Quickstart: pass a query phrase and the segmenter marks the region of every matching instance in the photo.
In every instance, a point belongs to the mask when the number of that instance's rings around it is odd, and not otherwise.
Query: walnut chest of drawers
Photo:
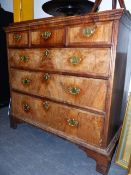
[[[106,175],[108,170],[113,152],[119,135],[122,119],[120,116],[122,108],[124,112],[127,94],[129,77],[127,72],[130,63],[129,54],[131,55],[129,47],[131,19],[129,14],[122,9],[95,13],[83,16],[61,17],[54,17],[13,24],[6,29],[8,49],[10,85],[11,97],[11,106],[10,119],[11,127],[16,128],[17,125],[23,121],[39,127],[46,131],[53,133],[74,143],[81,147],[88,155],[96,160],[96,170]]]

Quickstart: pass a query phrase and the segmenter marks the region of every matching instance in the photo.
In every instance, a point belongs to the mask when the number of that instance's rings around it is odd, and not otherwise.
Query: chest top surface
[[[116,10],[112,10],[95,13],[90,13],[86,15],[80,16],[61,17],[52,17],[37,19],[23,22],[19,22],[11,24],[10,26],[6,28],[6,32],[10,32],[12,29],[12,31],[19,30],[20,27],[22,29],[20,30],[34,29],[42,28],[46,27],[47,28],[51,27],[55,27],[70,26],[82,24],[91,23],[106,21],[112,21],[110,20],[120,19],[123,14],[126,13],[128,17],[129,16],[130,16],[128,12],[123,9],[118,9]]]

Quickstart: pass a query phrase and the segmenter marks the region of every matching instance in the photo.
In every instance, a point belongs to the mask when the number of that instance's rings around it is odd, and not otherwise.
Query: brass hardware
[[[41,36],[42,38],[46,40],[50,38],[51,36],[51,32],[47,31],[46,31],[42,33]]]
[[[70,58],[70,63],[74,65],[76,65],[80,63],[81,61],[81,59],[79,57],[75,56],[74,56]]]
[[[49,108],[49,102],[47,101],[46,100],[43,104],[44,107],[47,111]]]
[[[16,41],[17,41],[21,40],[22,36],[23,35],[18,34],[14,34],[14,36],[13,36]]]
[[[24,56],[20,56],[20,60],[23,62],[28,62],[29,58],[28,56],[22,55]]]
[[[29,85],[31,81],[32,80],[25,78],[27,79],[23,79],[22,82],[24,85]]]
[[[73,119],[67,119],[68,125],[71,126],[78,126],[79,122],[77,120]]]
[[[50,77],[49,73],[45,73],[43,77],[44,80],[47,81],[51,78]]]
[[[94,34],[94,33],[96,30],[96,26],[90,26],[92,27],[87,27],[82,30],[83,35],[87,37],[89,37]]]
[[[76,87],[71,87],[70,89],[69,87],[69,92],[73,95],[78,95],[80,92],[80,88]]]
[[[23,108],[25,112],[29,112],[30,110],[30,106],[28,104],[24,104],[23,107]]]
[[[44,54],[45,57],[48,57],[49,53],[49,50],[47,49],[45,49]]]

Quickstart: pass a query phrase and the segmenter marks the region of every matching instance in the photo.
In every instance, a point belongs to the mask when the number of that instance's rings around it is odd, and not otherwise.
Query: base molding
[[[104,155],[97,152],[95,152],[86,148],[79,146],[87,155],[88,156],[96,161],[96,171],[104,175],[106,175],[108,172],[110,167],[111,161],[114,151],[114,148],[111,153],[111,154],[107,156],[108,155]]]
[[[19,119],[20,118],[17,118],[13,116],[10,114],[9,113],[10,123],[10,127],[14,129],[16,129],[18,124],[24,123],[24,121]]]
[[[100,150],[98,153],[97,150],[95,151],[92,150],[81,146],[79,146],[87,155],[88,156],[96,161],[96,171],[104,175],[107,175],[111,164],[112,157],[115,151],[116,145],[117,145],[120,134],[121,128],[117,131],[117,133],[116,134],[110,143],[109,146],[100,153]],[[103,153],[104,151],[104,155]]]
[[[81,144],[77,141],[69,138],[57,133],[58,136],[64,139],[66,139],[75,144],[87,154],[87,156],[88,156],[96,161],[96,171],[104,175],[108,175],[107,174],[109,170],[113,154],[115,150],[120,134],[121,127],[117,132],[116,134],[110,143],[107,148],[99,148],[92,145],[86,144],[87,145]],[[25,123],[25,122],[29,123],[34,126],[39,127],[39,128],[56,135],[54,131],[48,130],[48,129],[33,123],[31,123],[28,121],[20,120],[22,119],[15,117],[17,116],[10,115],[10,127],[14,129],[16,129],[18,124]]]

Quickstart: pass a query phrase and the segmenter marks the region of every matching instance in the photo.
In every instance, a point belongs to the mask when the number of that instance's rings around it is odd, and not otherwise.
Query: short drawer
[[[111,52],[109,48],[56,48],[58,49],[52,48],[44,48],[42,49],[30,49],[18,50],[10,49],[9,52],[9,57],[11,66],[20,68],[24,68],[42,70],[47,70],[64,72],[80,74],[86,74],[84,75],[90,74],[96,76],[105,76],[105,77],[109,76],[109,68],[110,62]]]
[[[89,143],[99,146],[101,145],[101,138],[103,127],[104,117],[100,115],[73,108],[63,105],[48,101],[42,100],[35,98],[29,96],[23,95],[13,92],[12,95],[12,114],[16,116],[21,119],[45,129],[54,133],[57,132],[57,134],[65,137],[68,138],[72,137],[76,139],[80,139],[85,142],[91,144]]]
[[[29,93],[37,95],[54,99],[59,101],[68,103],[70,104],[79,106],[85,108],[91,108],[95,110],[105,111],[105,103],[107,87],[107,80],[96,79],[79,77],[63,75],[53,74],[51,74],[47,72],[39,72],[41,73],[35,72],[23,71],[11,69],[11,80],[12,88]]]
[[[8,34],[8,45],[11,46],[19,47],[24,46],[28,46],[28,41],[29,43],[28,39],[29,41],[28,32],[29,31],[24,31],[20,32],[13,32]]]
[[[31,31],[31,45],[45,45],[47,46],[50,45],[48,46],[52,45],[56,46],[57,45],[64,45],[65,41],[65,29],[61,28],[59,29],[47,29],[39,30]]]
[[[100,22],[102,23],[88,24],[84,24],[80,26],[76,26],[70,27],[68,29],[68,34],[67,32],[68,38],[67,36],[69,45],[72,44],[85,44],[89,43],[100,44],[105,44],[103,43],[109,44],[111,43],[112,27],[112,22],[102,22],[104,23]]]

